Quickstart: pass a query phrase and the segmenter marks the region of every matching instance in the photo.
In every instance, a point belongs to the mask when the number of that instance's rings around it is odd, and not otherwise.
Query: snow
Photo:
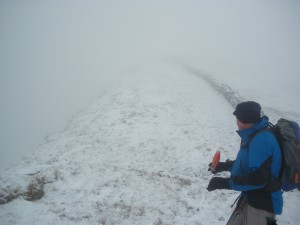
[[[232,115],[233,108],[204,80],[180,66],[154,63],[129,74],[92,105],[74,115],[61,132],[47,137],[35,152],[27,156],[16,164],[0,170],[0,198],[13,190],[20,195],[15,199],[0,206],[0,224],[7,225],[20,224],[24,225],[41,224],[131,224],[147,225],[174,224],[214,225],[225,224],[232,210],[231,206],[240,193],[223,189],[211,192],[206,190],[209,180],[213,176],[207,169],[215,151],[221,150],[221,159],[234,158],[239,146],[239,138],[235,132],[236,128],[235,119]],[[300,217],[298,211],[300,191],[284,193],[284,213],[277,217],[279,224],[299,224]],[[26,200],[27,185],[38,178],[44,178],[44,196],[35,202]],[[225,172],[222,176],[229,176]]]

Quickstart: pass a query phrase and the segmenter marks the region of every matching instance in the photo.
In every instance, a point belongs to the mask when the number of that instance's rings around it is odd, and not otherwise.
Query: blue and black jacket
[[[248,204],[255,208],[265,210],[277,214],[281,214],[283,203],[282,192],[279,188],[271,191],[267,188],[273,178],[279,177],[281,165],[281,153],[279,145],[274,135],[270,132],[266,130],[261,130],[268,126],[269,121],[268,117],[262,117],[261,120],[250,128],[237,131],[237,132],[241,138],[241,147],[233,164],[231,171],[231,176],[229,183],[230,188],[237,191],[241,191],[244,196],[246,197]],[[263,131],[258,132],[259,130]]]

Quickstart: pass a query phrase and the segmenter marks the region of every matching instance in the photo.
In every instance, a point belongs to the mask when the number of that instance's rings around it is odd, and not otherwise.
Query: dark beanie
[[[248,102],[243,102],[239,104],[236,106],[236,110],[233,113],[239,121],[246,124],[253,123],[257,123],[261,118],[261,106],[257,103],[253,101],[246,101]]]

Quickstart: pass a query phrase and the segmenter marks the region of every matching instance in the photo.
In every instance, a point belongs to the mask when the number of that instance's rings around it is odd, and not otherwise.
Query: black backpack
[[[270,123],[270,127],[274,132],[275,136],[279,142],[282,154],[282,158],[281,179],[281,189],[284,191],[290,191],[300,187],[300,179],[299,181],[300,175],[300,130],[299,126],[296,122],[288,120],[282,118],[274,125]]]
[[[268,131],[273,133],[277,140],[280,146],[282,157],[282,164],[279,178],[272,178],[271,186],[270,190],[278,189],[280,188],[284,191],[290,191],[300,187],[300,130],[299,126],[296,122],[288,120],[282,118],[277,121],[276,125],[269,123],[269,126],[258,131],[251,135],[248,142],[245,147],[249,147],[251,141],[255,135],[263,131]]]

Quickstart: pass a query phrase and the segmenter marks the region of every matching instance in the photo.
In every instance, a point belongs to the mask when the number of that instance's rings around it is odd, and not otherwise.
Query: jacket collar
[[[254,124],[253,125],[253,126],[247,129],[241,130],[237,130],[238,135],[244,140],[247,140],[249,136],[250,135],[257,131],[258,130],[262,129],[268,126],[269,122],[269,118],[267,116],[263,116],[260,121]]]

